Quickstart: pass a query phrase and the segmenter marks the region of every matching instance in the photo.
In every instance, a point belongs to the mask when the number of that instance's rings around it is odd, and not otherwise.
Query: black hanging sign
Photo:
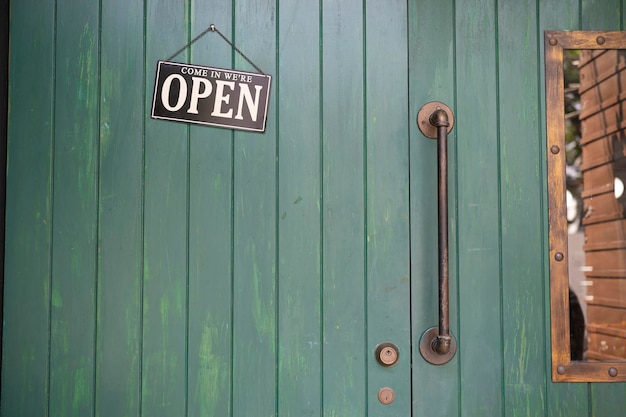
[[[161,119],[193,123],[233,129],[261,132],[265,130],[271,80],[271,76],[263,74],[164,61],[158,61],[151,117],[157,119]]]

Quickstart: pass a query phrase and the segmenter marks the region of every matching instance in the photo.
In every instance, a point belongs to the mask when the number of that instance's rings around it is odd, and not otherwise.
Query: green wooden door
[[[11,1],[11,29],[5,297],[0,415],[5,416],[287,417],[532,416],[614,416],[626,409],[623,384],[551,384],[550,364],[545,181],[542,49],[543,29],[624,29],[623,6],[620,0],[543,2],[511,0],[487,1],[326,0],[322,1],[111,0]],[[171,55],[212,22],[273,79],[266,133],[259,134],[155,120],[149,117],[156,62]],[[445,101],[455,112],[456,123],[450,139],[451,314],[459,352],[449,364],[434,367],[422,359],[417,348],[421,333],[437,323],[436,143],[420,133],[414,120],[420,107],[431,100]],[[250,65],[215,34],[208,34],[175,60],[251,71]],[[399,346],[400,363],[385,369],[374,358],[375,346],[387,340]],[[395,390],[395,402],[383,406],[376,397],[382,386]]]

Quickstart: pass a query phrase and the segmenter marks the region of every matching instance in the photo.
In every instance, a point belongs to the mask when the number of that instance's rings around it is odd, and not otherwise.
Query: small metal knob
[[[378,399],[382,404],[387,405],[388,405],[394,402],[395,398],[395,393],[393,389],[388,387],[384,387],[379,390],[378,395]]]
[[[378,345],[375,353],[376,359],[379,363],[381,365],[385,367],[389,367],[394,365],[398,362],[399,358],[399,351],[397,347],[393,343],[385,342]]]

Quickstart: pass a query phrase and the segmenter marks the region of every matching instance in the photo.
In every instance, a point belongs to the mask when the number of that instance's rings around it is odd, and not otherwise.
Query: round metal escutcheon
[[[420,340],[420,346],[419,344],[420,353],[426,361],[434,365],[441,365],[447,363],[455,356],[457,349],[456,342],[454,336],[450,333],[451,340],[450,349],[447,354],[441,354],[435,351],[435,342],[439,333],[439,327],[432,327],[425,331]]]
[[[385,342],[380,344],[376,347],[375,356],[380,365],[387,367],[393,366],[398,362],[399,358],[399,350],[395,344],[389,342]]]
[[[418,127],[424,136],[433,139],[437,139],[437,128],[430,123],[429,118],[432,113],[440,109],[444,110],[447,114],[450,125],[448,128],[448,133],[450,133],[454,126],[454,115],[451,109],[446,105],[440,102],[434,101],[425,104],[419,111],[417,117],[417,123]]]
[[[379,402],[385,405],[388,405],[394,402],[395,398],[395,393],[393,389],[388,387],[384,387],[379,390],[378,394],[378,398]]]

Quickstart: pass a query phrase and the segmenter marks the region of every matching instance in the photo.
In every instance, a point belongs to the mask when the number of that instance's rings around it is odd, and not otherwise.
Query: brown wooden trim
[[[565,157],[563,62],[563,49],[626,49],[626,32],[610,31],[546,31],[544,35],[546,83],[546,127],[547,135],[548,197],[549,240],[551,332],[552,350],[552,380],[556,382],[609,382],[626,381],[626,362],[575,362],[571,360],[570,345],[569,310],[569,289],[566,206]]]

